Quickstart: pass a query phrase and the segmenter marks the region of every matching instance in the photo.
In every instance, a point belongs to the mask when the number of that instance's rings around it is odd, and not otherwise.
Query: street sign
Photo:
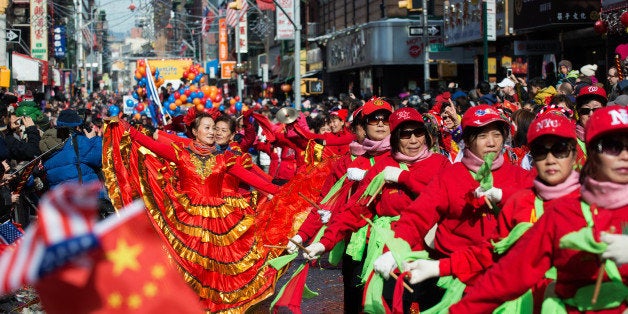
[[[427,27],[427,31],[428,35],[433,37],[442,35],[441,34],[441,26],[437,25],[430,25]],[[422,36],[423,34],[423,27],[421,26],[410,26],[409,29],[409,36]]]
[[[440,43],[433,43],[429,45],[429,52],[439,52],[450,51],[453,50],[449,47],[444,46],[444,44]]]
[[[21,30],[17,29],[6,29],[6,36],[7,42],[19,42],[20,40],[21,34]]]

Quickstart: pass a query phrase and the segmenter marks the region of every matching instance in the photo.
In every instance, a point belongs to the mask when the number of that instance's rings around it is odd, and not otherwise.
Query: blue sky
[[[134,26],[135,18],[136,13],[131,11],[128,7],[134,2],[130,0],[99,0],[98,4],[100,8],[105,10],[107,14],[107,19],[109,22],[109,27],[110,31],[120,33],[126,33]],[[139,6],[137,1],[134,6]]]

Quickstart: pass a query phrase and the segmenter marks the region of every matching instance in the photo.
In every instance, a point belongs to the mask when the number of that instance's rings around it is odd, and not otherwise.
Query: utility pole
[[[7,47],[6,36],[0,36],[0,66],[8,66],[7,53]],[[8,0],[0,0],[0,30],[6,30],[6,13],[5,11],[8,6]]]
[[[294,79],[293,87],[295,99],[294,98],[295,106],[295,110],[300,110],[301,106],[301,72],[300,74],[301,66],[301,39],[300,4],[300,0],[295,0],[294,9],[294,16],[295,38],[295,53],[294,60],[295,64]]]
[[[83,46],[83,40],[82,29],[83,25],[82,6],[81,0],[74,0],[76,16],[77,16],[76,27],[76,32],[77,40],[76,38],[77,48],[77,74],[80,78],[79,85],[85,84],[86,80],[85,81],[86,71],[82,72],[79,61],[80,59],[84,68],[85,66],[85,58]]]

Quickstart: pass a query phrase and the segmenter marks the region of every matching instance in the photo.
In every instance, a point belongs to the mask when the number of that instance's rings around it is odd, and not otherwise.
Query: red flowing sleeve
[[[253,172],[246,169],[238,163],[234,163],[228,168],[228,173],[235,176],[247,184],[255,188],[256,189],[268,194],[276,194],[279,190],[278,186],[271,183],[262,178]]]
[[[129,128],[129,133],[132,139],[148,149],[157,155],[171,162],[176,162],[177,158],[175,150],[172,145],[167,144],[156,141],[150,137],[140,132],[133,128]]]

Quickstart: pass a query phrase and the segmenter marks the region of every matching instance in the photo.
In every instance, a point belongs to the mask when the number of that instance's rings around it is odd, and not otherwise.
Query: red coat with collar
[[[481,277],[462,300],[449,309],[449,313],[489,313],[504,302],[519,296],[541,279],[552,265],[557,268],[557,277],[555,292],[560,298],[571,298],[580,287],[595,284],[600,265],[600,259],[598,255],[575,250],[558,248],[560,239],[568,233],[580,230],[587,225],[581,210],[580,199],[563,198],[554,202],[539,220],[511,249],[504,257]],[[599,241],[600,232],[610,230],[612,225],[616,230],[622,230],[622,223],[628,222],[628,206],[612,209],[595,208],[591,206],[594,224],[593,231],[595,239]],[[628,264],[618,267],[624,283],[628,282]],[[620,307],[602,313],[621,313],[628,308],[625,301]],[[568,306],[568,313],[579,313],[577,310]],[[603,281],[608,281],[606,274]]]
[[[461,163],[455,163],[433,179],[424,191],[401,216],[394,229],[397,236],[407,241],[415,250],[424,248],[424,236],[438,222],[434,244],[437,255],[433,258],[443,258],[458,250],[481,243],[491,237],[497,225],[496,217],[485,204],[477,208],[467,202],[469,196],[480,185],[472,177],[467,167]],[[501,209],[504,205],[506,200],[518,190],[532,187],[533,178],[529,172],[505,162],[500,168],[492,171],[494,187],[502,189],[502,199],[498,205]]]
[[[397,216],[407,209],[414,199],[423,192],[428,183],[433,177],[438,176],[441,171],[451,165],[447,158],[439,154],[433,154],[427,159],[408,165],[409,171],[402,171],[397,183],[388,183],[384,185],[381,193],[368,208],[365,201],[358,200],[374,177],[381,172],[388,166],[399,167],[399,163],[390,156],[376,163],[368,172],[361,182],[356,192],[341,210],[333,214],[324,235],[320,241],[329,251],[340,241],[367,224],[361,215],[371,219],[376,215],[381,216]]]
[[[490,267],[500,258],[504,256],[493,253],[493,246],[490,241],[485,241],[478,245],[454,252],[447,258],[440,259],[440,276],[444,276],[453,275],[468,285],[473,283],[475,279]],[[512,229],[520,223],[525,222],[535,223],[541,215],[535,211],[535,201],[536,195],[534,189],[526,189],[518,192],[508,199],[503,209],[500,211],[497,222],[497,228],[492,240],[496,242],[507,237]],[[576,199],[580,197],[580,190],[579,188],[559,198],[543,202],[543,213],[557,200],[561,201],[566,198]]]
[[[373,166],[371,163],[371,157],[375,165],[380,160],[384,159],[390,155],[389,151],[373,157],[367,155],[359,156],[352,160],[351,155],[348,154],[334,164],[331,175],[325,182],[321,191],[321,197],[319,202],[325,197],[331,188],[342,176],[346,174],[348,168],[357,168],[367,170]],[[311,211],[297,233],[302,238],[304,242],[314,236],[320,229],[323,225],[319,214],[315,211]],[[358,183],[354,181],[346,180],[343,186],[346,185],[351,185],[351,191],[357,191]],[[325,208],[334,212],[335,208]]]

